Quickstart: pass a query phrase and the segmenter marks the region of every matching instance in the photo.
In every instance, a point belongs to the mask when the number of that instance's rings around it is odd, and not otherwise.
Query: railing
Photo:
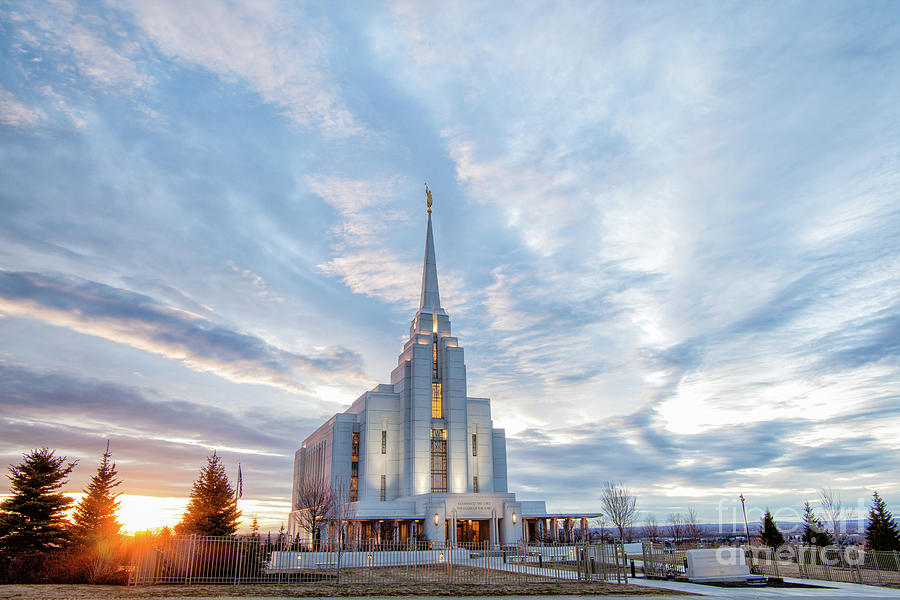
[[[765,547],[743,547],[748,565],[752,573],[769,576],[808,579],[900,587],[900,552],[865,550],[856,546],[838,547],[816,547],[784,545],[776,549]],[[685,550],[643,542],[643,572],[647,578],[674,579],[685,575],[686,565]]]
[[[642,570],[646,578],[667,579],[672,579],[684,576],[686,569],[685,550],[678,550],[671,546],[665,546],[644,541],[642,545]]]
[[[362,543],[351,549],[324,546],[314,550],[289,540],[269,540],[257,537],[148,536],[136,539],[129,580],[130,585],[168,584],[321,583],[348,584],[402,584],[425,583],[507,584],[547,582],[608,581],[625,582],[627,573],[621,544],[588,544],[534,548],[523,544],[500,547],[484,542],[450,546],[418,541],[384,544]]]
[[[748,563],[754,573],[783,577],[790,577],[896,587],[900,585],[900,554],[896,551],[887,551],[865,550],[857,546],[833,547],[783,546],[777,549],[765,547],[745,547],[744,548]]]

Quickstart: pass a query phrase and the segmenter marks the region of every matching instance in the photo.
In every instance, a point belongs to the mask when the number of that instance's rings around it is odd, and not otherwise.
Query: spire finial
[[[425,187],[427,202],[427,206],[428,208],[427,213],[430,214],[432,213],[431,207],[433,203],[432,193],[428,187],[427,182],[425,182]]]

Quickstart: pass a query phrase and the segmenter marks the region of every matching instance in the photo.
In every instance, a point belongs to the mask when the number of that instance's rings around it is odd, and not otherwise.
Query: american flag
[[[242,475],[240,463],[239,464],[236,489],[235,490],[235,498],[238,499],[242,497],[243,490],[242,489]]]

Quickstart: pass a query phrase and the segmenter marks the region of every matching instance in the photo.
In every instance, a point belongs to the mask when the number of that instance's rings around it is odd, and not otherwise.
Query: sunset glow
[[[119,497],[121,505],[118,514],[119,521],[123,524],[123,533],[133,533],[165,527],[173,527],[180,521],[188,500],[184,498],[158,497],[147,496],[123,495]]]

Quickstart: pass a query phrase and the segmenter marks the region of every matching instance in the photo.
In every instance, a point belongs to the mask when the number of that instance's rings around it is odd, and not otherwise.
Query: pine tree
[[[259,526],[257,516],[255,513],[251,523],[250,530],[251,528],[251,533],[250,537],[253,539],[258,540],[260,539],[259,530]]]
[[[67,456],[54,456],[54,451],[44,447],[24,455],[20,464],[9,467],[9,475],[11,496],[0,504],[0,552],[15,554],[49,551],[66,546],[69,540],[65,513],[74,501],[59,491],[76,465],[77,461],[67,463]]]
[[[95,545],[100,541],[115,538],[119,533],[122,525],[117,521],[116,513],[119,507],[118,494],[112,490],[121,483],[117,476],[116,465],[110,459],[109,442],[97,471],[92,477],[87,487],[84,491],[85,495],[74,511],[72,533],[73,539],[78,543],[84,545]]]
[[[872,550],[886,550],[891,551],[900,550],[900,534],[897,522],[893,517],[891,512],[887,509],[886,504],[876,490],[873,495],[873,504],[870,510],[866,531],[867,547]]]
[[[785,541],[783,535],[778,528],[770,511],[767,509],[763,518],[761,528],[760,537],[763,544],[772,548],[777,548],[784,545]]]
[[[834,545],[834,539],[830,532],[829,533],[821,521],[817,518],[808,500],[805,504],[803,518],[804,527],[802,537],[802,541],[804,545],[813,546],[829,546]]]
[[[234,491],[230,484],[220,457],[214,452],[208,459],[208,464],[202,468],[198,479],[193,485],[188,505],[183,515],[182,522],[176,525],[176,533],[215,536],[231,536],[236,532],[241,513],[238,509]]]

